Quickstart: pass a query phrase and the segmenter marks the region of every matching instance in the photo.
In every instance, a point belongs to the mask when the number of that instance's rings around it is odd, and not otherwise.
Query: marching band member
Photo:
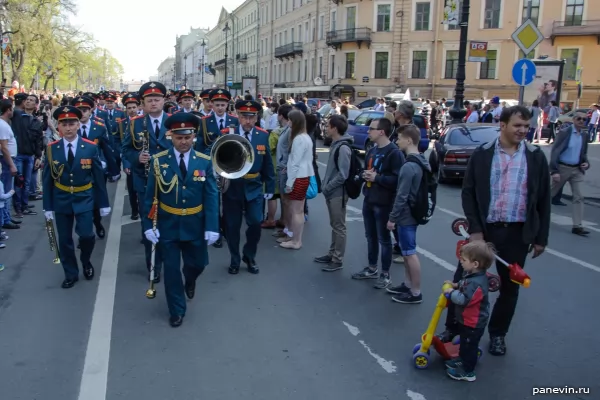
[[[229,91],[221,89],[215,89],[210,92],[210,101],[212,108],[212,113],[203,118],[199,130],[199,136],[196,141],[195,150],[199,151],[210,156],[212,145],[221,135],[221,131],[233,125],[238,126],[239,122],[237,118],[226,113],[228,104],[231,99],[231,95]]]
[[[49,144],[46,151],[46,161],[43,173],[43,202],[45,219],[50,220],[55,218],[61,264],[64,270],[65,278],[61,288],[71,288],[78,281],[79,273],[72,234],[75,222],[75,231],[78,236],[81,249],[80,257],[85,279],[90,280],[94,277],[94,269],[90,261],[95,243],[95,236],[93,230],[93,211],[96,203],[100,208],[100,216],[107,216],[110,212],[110,208],[103,170],[100,161],[98,149],[95,143],[78,136],[82,114],[78,108],[70,106],[58,107],[53,114],[53,118],[58,122],[58,128],[63,138]]]
[[[168,137],[164,122],[169,115],[163,112],[163,108],[167,91],[164,85],[160,82],[150,81],[141,86],[139,90],[145,114],[132,119],[125,134],[122,146],[122,152],[125,158],[130,162],[133,179],[133,185],[139,200],[140,214],[145,217],[149,210],[145,209],[143,200],[145,197],[147,178],[150,167],[149,163],[151,156],[171,148],[172,144]],[[146,266],[149,272],[152,264],[152,245],[148,240],[144,239]],[[155,254],[155,263],[156,269],[155,282],[160,282],[161,259],[160,248]],[[144,231],[142,227],[142,236]]]
[[[98,149],[102,166],[105,171],[104,177],[106,184],[107,174],[111,177],[111,182],[120,173],[114,151],[110,145],[110,137],[104,124],[91,118],[91,111],[94,107],[95,102],[92,98],[81,96],[73,99],[71,105],[78,108],[81,113],[80,122],[80,127],[77,134],[84,139],[87,139],[97,144]],[[95,207],[93,220],[97,236],[102,239],[105,237],[106,233],[101,221],[102,217],[100,212],[99,207]]]
[[[212,104],[210,101],[210,94],[212,90],[210,89],[206,89],[201,92],[200,97],[202,104],[202,108],[201,106],[200,111],[203,115],[203,116],[207,116],[211,114],[212,110]]]
[[[238,101],[236,107],[240,120],[240,124],[235,133],[249,140],[254,150],[255,157],[252,168],[244,177],[231,180],[227,191],[222,195],[223,207],[223,220],[227,237],[227,242],[231,257],[230,265],[228,270],[229,274],[238,274],[241,260],[246,264],[249,272],[253,274],[259,274],[259,269],[255,260],[257,249],[261,234],[261,225],[263,214],[263,198],[268,200],[272,198],[275,188],[274,171],[269,146],[269,133],[255,126],[261,105],[255,101]],[[243,248],[243,257],[240,257],[239,242],[243,215],[248,227],[246,231],[246,243]],[[263,186],[266,190],[263,196]]]
[[[138,116],[138,109],[140,105],[139,97],[134,94],[129,93],[124,94],[122,102],[126,112],[126,117],[122,119],[118,122],[118,130],[120,138],[120,142],[122,143],[126,132],[128,129],[132,119]],[[123,157],[123,169],[126,174],[126,179],[128,194],[131,210],[131,219],[135,220],[139,219],[139,211],[138,198],[133,185],[133,175],[131,169],[131,164],[127,158]]]
[[[178,92],[178,102],[181,107],[177,110],[172,113],[179,112],[183,112],[188,113],[193,111],[193,107],[195,96],[195,92],[189,89],[185,89]]]
[[[118,130],[119,126],[119,120],[125,118],[125,114],[124,111],[116,107],[117,101],[117,95],[108,92],[105,96],[105,109],[104,111],[107,115],[108,121],[108,132],[111,136],[117,162],[119,169],[119,174],[120,176],[121,162],[121,136]]]
[[[169,322],[172,327],[181,326],[186,310],[186,301],[183,293],[190,299],[194,298],[196,281],[208,263],[207,245],[212,244],[219,236],[218,200],[219,195],[210,157],[192,149],[194,136],[199,124],[199,118],[190,113],[179,112],[166,119],[165,125],[171,132],[173,147],[153,156],[144,200],[145,204],[144,209],[151,212],[143,215],[144,233],[149,242],[160,247],[164,262],[164,286],[170,317]],[[181,259],[183,259],[183,273],[185,285],[182,281]]]

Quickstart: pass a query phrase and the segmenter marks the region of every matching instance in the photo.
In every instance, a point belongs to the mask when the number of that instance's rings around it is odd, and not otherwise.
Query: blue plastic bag
[[[318,194],[318,187],[316,179],[315,175],[311,176],[309,182],[309,186],[307,190],[306,199],[309,200],[315,198]]]

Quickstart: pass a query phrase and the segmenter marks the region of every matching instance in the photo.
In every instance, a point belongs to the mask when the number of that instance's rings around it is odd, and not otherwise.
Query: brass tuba
[[[219,189],[222,193],[226,192],[229,186],[229,180],[239,178],[247,174],[252,167],[255,157],[253,148],[250,142],[245,138],[236,134],[232,134],[230,129],[230,133],[219,137],[213,144],[210,155],[214,171],[217,176],[217,182]]]

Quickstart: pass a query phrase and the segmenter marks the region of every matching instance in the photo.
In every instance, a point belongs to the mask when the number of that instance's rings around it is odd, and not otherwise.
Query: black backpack
[[[362,166],[358,157],[358,151],[354,149],[347,143],[343,142],[335,151],[334,157],[335,167],[339,170],[338,163],[339,155],[339,151],[342,146],[348,146],[351,151],[350,168],[348,177],[344,183],[344,187],[347,194],[351,199],[356,199],[360,196],[362,188],[362,182],[359,177],[362,170]]]
[[[437,195],[436,193],[438,184],[432,172],[423,167],[415,155],[409,155],[406,160],[406,162],[412,162],[417,164],[421,167],[423,172],[420,184],[416,196],[414,205],[411,206],[411,214],[420,226],[427,224],[432,217],[435,209]]]

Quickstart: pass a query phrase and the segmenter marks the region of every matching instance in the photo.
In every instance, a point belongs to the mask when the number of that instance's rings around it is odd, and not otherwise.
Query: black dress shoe
[[[61,287],[64,289],[72,288],[78,280],[79,279],[66,279],[62,282]]]
[[[490,342],[488,350],[490,354],[497,356],[502,356],[506,354],[506,349],[505,338],[502,336],[493,336],[491,337],[490,338]]]
[[[590,232],[587,230],[581,227],[574,227],[576,228],[572,228],[572,233],[581,236],[587,236]]]
[[[20,225],[12,223],[6,223],[1,227],[4,229],[20,229]]]
[[[94,268],[91,263],[88,263],[88,264],[84,266],[84,276],[86,280],[90,280],[93,279],[94,275]]]
[[[219,239],[213,243],[213,247],[218,248],[222,248],[223,246],[222,240],[220,236]]]
[[[105,231],[104,227],[101,224],[96,227],[96,232],[97,236],[101,239],[105,238]]]
[[[182,325],[183,321],[183,316],[172,316],[169,318],[169,322],[172,327],[178,327]]]
[[[16,220],[12,219],[9,221],[13,224],[20,225],[22,222],[22,220]]]
[[[186,281],[185,286],[185,291],[186,295],[190,300],[194,298],[195,292],[196,283],[195,281],[189,282]]]
[[[238,266],[230,266],[228,270],[228,273],[231,274],[238,274],[239,272],[240,267]]]
[[[243,258],[243,262],[247,265],[248,272],[249,272],[252,274],[258,274],[260,271],[258,267],[257,268],[256,263],[254,260],[250,260],[248,257],[244,256]]]
[[[132,214],[130,218],[132,219],[130,220],[138,220],[139,218],[139,214]]]

